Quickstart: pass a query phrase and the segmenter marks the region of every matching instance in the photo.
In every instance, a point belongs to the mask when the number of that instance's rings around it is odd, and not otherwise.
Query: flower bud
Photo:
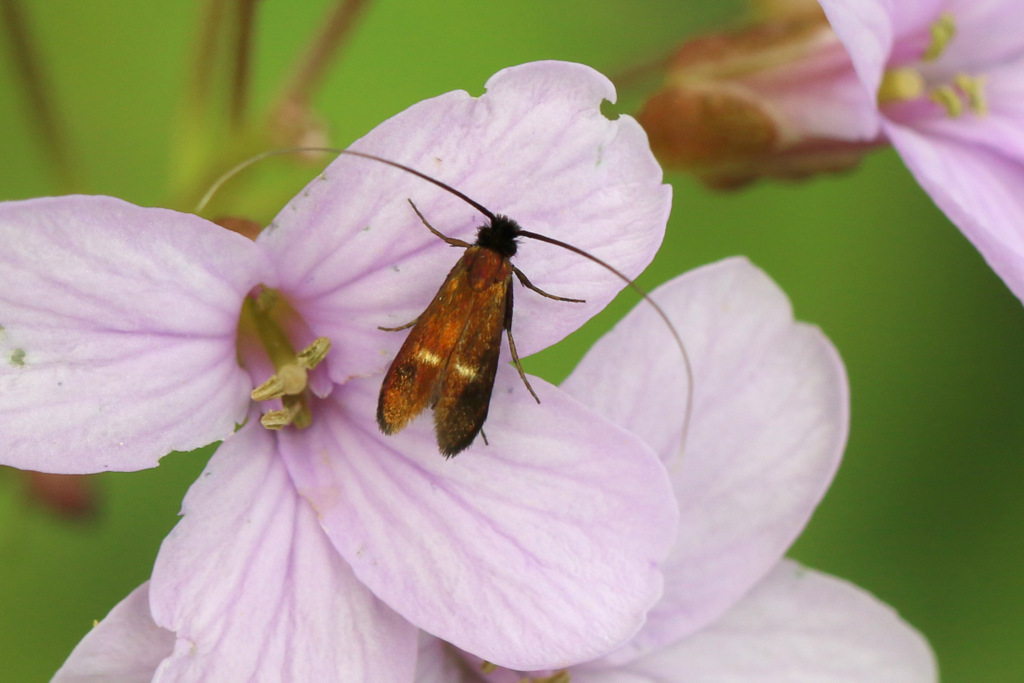
[[[667,166],[696,173],[707,185],[720,189],[736,188],[762,176],[793,179],[821,172],[842,171],[856,165],[865,150],[878,139],[879,121],[876,108],[859,82],[849,56],[819,10],[811,13],[802,4],[799,9],[778,10],[761,22],[735,32],[698,38],[680,47],[670,59],[663,87],[646,101],[637,117],[649,135],[654,154]]]

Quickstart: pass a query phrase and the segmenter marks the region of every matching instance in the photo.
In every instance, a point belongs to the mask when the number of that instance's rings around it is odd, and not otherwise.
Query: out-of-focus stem
[[[287,82],[285,89],[273,111],[290,108],[295,105],[306,106],[321,82],[334,57],[350,36],[360,13],[370,0],[341,0],[330,10],[324,22],[322,30],[299,60],[291,78]]]
[[[65,134],[52,103],[51,92],[37,54],[33,50],[32,44],[22,8],[16,0],[0,0],[0,23],[4,27],[13,62],[28,100],[32,123],[36,127],[41,143],[63,189],[69,192],[76,188],[76,175],[71,163]]]
[[[237,29],[235,57],[232,79],[230,110],[229,114],[232,124],[237,126],[242,123],[248,98],[248,87],[249,83],[253,33],[256,0],[239,0],[238,9],[238,25]]]
[[[208,99],[214,78],[215,64],[225,11],[225,0],[210,0],[203,11],[200,22],[201,28],[195,66],[194,75],[188,96],[190,107],[201,108]]]

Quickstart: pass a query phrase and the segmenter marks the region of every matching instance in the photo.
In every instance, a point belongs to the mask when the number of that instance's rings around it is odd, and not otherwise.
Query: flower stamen
[[[943,84],[928,88],[922,74],[915,67],[905,66],[887,70],[884,74],[878,93],[879,104],[912,101],[926,94],[934,102],[943,107],[950,118],[959,118],[964,112],[965,104],[970,111],[980,116],[987,114],[987,100],[984,90],[984,77],[960,73],[955,76],[952,84]]]
[[[300,396],[287,396],[282,399],[284,407],[280,409],[269,411],[262,416],[260,422],[267,429],[276,431],[288,426],[293,425],[300,429],[307,427],[311,424],[311,413]]]
[[[965,107],[978,116],[986,115],[988,107],[984,87],[984,77],[961,73],[955,75],[952,82],[931,86],[916,66],[899,66],[885,71],[877,95],[879,104],[910,101],[925,95],[943,108],[950,118],[958,118],[963,115]],[[930,26],[931,39],[921,58],[926,62],[934,61],[942,55],[956,34],[956,26],[952,13],[944,12]]]
[[[948,12],[943,12],[938,18],[929,28],[931,39],[922,56],[923,61],[934,61],[940,57],[954,37],[956,32],[955,20],[952,14]]]
[[[944,108],[950,118],[957,118],[963,114],[963,103],[954,87],[950,85],[942,85],[936,87],[929,91],[929,97],[935,102]]]
[[[307,387],[307,376],[306,369],[296,362],[280,368],[277,372],[251,392],[251,398],[256,401],[264,401],[282,397],[286,395],[298,395]]]
[[[878,92],[878,101],[881,103],[912,100],[921,96],[925,90],[925,81],[920,72],[912,67],[898,67],[885,71]]]
[[[255,401],[281,400],[282,408],[267,412],[261,418],[261,424],[268,429],[279,430],[291,425],[301,429],[310,426],[312,418],[308,405],[309,373],[325,359],[331,347],[331,341],[325,337],[319,337],[297,354],[282,326],[281,320],[288,320],[291,310],[278,292],[265,288],[254,298],[248,298],[243,306],[243,321],[247,321],[247,327],[254,330],[263,348],[273,365],[275,372],[251,392],[251,398]]]
[[[955,84],[964,94],[967,99],[967,103],[972,112],[979,116],[984,116],[987,112],[987,99],[984,92],[984,76],[972,76],[962,73],[956,75],[954,79]]]
[[[311,370],[324,360],[331,347],[331,343],[329,339],[325,337],[317,337],[308,347],[298,354],[297,359],[298,363],[307,370]]]
[[[285,363],[277,368],[277,372],[255,389],[250,396],[256,401],[264,401],[282,397],[288,395],[299,395],[307,388],[308,371],[313,369],[324,360],[331,347],[330,339],[324,337],[319,337],[303,351],[296,355],[294,362]]]

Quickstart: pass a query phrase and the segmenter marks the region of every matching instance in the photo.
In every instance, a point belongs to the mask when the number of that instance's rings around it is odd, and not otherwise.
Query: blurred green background
[[[1024,310],[957,230],[937,211],[891,150],[873,154],[853,173],[790,185],[763,183],[736,194],[713,194],[685,175],[669,175],[676,197],[666,245],[641,282],[648,288],[692,267],[735,254],[746,254],[788,292],[799,318],[819,325],[836,344],[849,370],[853,410],[849,448],[835,484],[790,555],[813,567],[846,578],[892,605],[932,641],[945,681],[1019,681],[1024,670],[1024,534],[1024,452]],[[689,0],[522,0],[515,2],[381,0],[371,4],[314,101],[336,144],[344,145],[390,115],[424,98],[457,88],[479,95],[488,76],[505,66],[548,57],[584,62],[612,75],[662,54],[685,37],[735,21],[742,3]],[[193,70],[201,4],[55,0],[23,4],[35,51],[42,57],[67,140],[76,189],[151,205],[168,204],[169,159],[182,158],[183,91]],[[65,520],[29,499],[23,476],[0,469],[0,660],[5,681],[42,681],[51,675],[90,626],[148,575],[161,540],[174,524],[182,496],[205,462],[208,452],[170,455],[157,470],[92,477],[100,506],[90,518]],[[4,36],[0,68],[0,200],[65,192],[49,166]],[[254,106],[267,105],[330,3],[263,0],[258,6],[252,81]],[[525,361],[528,370],[557,381],[565,376],[588,345],[636,302],[628,293],[568,342]],[[273,182],[282,202],[316,172],[293,164]]]

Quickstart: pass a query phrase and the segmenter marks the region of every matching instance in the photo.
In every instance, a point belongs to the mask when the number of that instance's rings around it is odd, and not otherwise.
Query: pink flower
[[[1011,0],[931,0],[912,2],[888,2],[881,0],[820,0],[833,28],[849,52],[867,97],[877,98],[882,115],[879,125],[924,189],[976,247],[1017,296],[1024,299],[1024,31],[1024,4]]]
[[[664,85],[646,102],[638,117],[651,136],[652,147],[664,164],[694,172],[712,188],[734,188],[761,177],[795,178],[853,167],[868,150],[891,141],[924,190],[971,241],[1019,299],[1024,299],[1024,115],[1024,6],[1014,0],[819,0],[829,25],[808,9],[809,0],[798,0],[768,12],[765,20],[739,31],[696,39],[681,47],[670,60]]]
[[[166,453],[224,441],[184,500],[182,520],[161,546],[151,581],[130,596],[76,648],[56,679],[224,680],[269,677],[275,680],[410,679],[415,662],[416,626],[501,665],[520,668],[560,666],[602,655],[634,635],[662,587],[658,565],[670,547],[677,515],[669,481],[651,447],[555,387],[532,379],[543,404],[537,406],[511,367],[500,367],[486,430],[491,445],[477,444],[451,462],[438,455],[428,418],[391,437],[381,435],[374,420],[377,388],[404,335],[377,329],[410,321],[423,310],[458,255],[426,230],[406,202],[411,198],[435,226],[456,237],[471,239],[482,218],[464,202],[413,176],[357,157],[341,157],[289,204],[255,242],[191,216],[96,196],[41,199],[0,205],[0,358],[0,462],[22,468],[71,473],[150,468]],[[626,116],[610,122],[598,108],[615,94],[605,78],[581,65],[547,62],[508,69],[492,77],[482,98],[456,91],[418,104],[380,126],[353,146],[431,173],[535,231],[561,237],[635,275],[648,263],[661,241],[671,197],[638,125]],[[524,241],[515,262],[546,291],[587,299],[585,305],[555,302],[521,289],[515,299],[515,333],[520,354],[527,355],[560,339],[608,302],[622,284],[606,271],[564,250]],[[273,374],[303,364],[298,388],[276,403],[309,428],[265,431],[249,392]],[[332,344],[323,362],[301,360],[298,351]]]
[[[614,654],[567,670],[573,683],[806,680],[936,681],[935,661],[926,641],[886,606],[853,585],[803,567],[781,556],[801,531],[831,482],[844,448],[849,420],[847,380],[837,353],[819,329],[793,321],[790,304],[776,285],[744,259],[731,259],[693,271],[659,288],[654,294],[685,338],[694,367],[694,406],[689,434],[681,446],[685,381],[676,348],[649,307],[641,304],[591,350],[563,387],[604,415],[641,435],[659,452],[672,478],[680,508],[679,533],[665,569],[666,592],[635,639]],[[478,660],[461,656],[436,638],[421,637],[418,682],[522,681],[522,674],[500,670],[483,677]],[[539,679],[552,671],[529,674]]]

